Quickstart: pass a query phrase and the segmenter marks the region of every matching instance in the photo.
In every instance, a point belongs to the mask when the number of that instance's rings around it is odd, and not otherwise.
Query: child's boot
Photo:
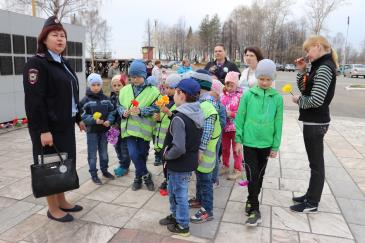
[[[120,177],[121,177],[128,174],[128,169],[126,169],[122,167],[118,167],[114,169],[114,172],[115,176]]]
[[[144,182],[146,186],[149,191],[153,191],[155,190],[153,181],[152,180],[152,175],[149,173],[148,173],[142,177]]]
[[[133,191],[137,191],[137,190],[141,189],[142,185],[142,177],[135,177],[132,185],[132,189]]]

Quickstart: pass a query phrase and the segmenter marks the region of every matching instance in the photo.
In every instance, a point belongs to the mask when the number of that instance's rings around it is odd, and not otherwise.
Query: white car
[[[365,64],[346,64],[344,69],[343,73],[345,77],[357,77],[361,76],[365,78]]]

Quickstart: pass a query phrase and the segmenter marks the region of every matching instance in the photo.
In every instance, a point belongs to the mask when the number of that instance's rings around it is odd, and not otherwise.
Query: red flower
[[[18,123],[18,118],[17,117],[12,120],[12,124],[15,125]]]
[[[23,118],[22,120],[22,124],[27,124],[28,122],[27,118]]]
[[[137,107],[138,107],[139,103],[137,100],[132,100],[131,102],[132,106]]]

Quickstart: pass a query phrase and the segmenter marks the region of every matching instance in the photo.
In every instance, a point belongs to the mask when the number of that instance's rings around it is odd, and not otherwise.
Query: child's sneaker
[[[250,214],[245,224],[248,226],[256,226],[261,223],[262,223],[261,215],[259,211],[257,210],[253,210],[255,211],[250,212]]]
[[[142,188],[142,178],[140,177],[135,177],[132,185],[132,191],[136,191]]]
[[[167,186],[167,182],[166,180],[162,182],[159,188],[160,195],[163,196],[167,196],[168,194]]]
[[[162,165],[162,161],[160,157],[155,157],[154,166],[158,166]]]
[[[220,169],[219,175],[224,175],[228,173],[229,173],[229,167],[224,166],[223,165]]]
[[[114,174],[113,176],[110,172],[106,171],[102,173],[104,175],[102,176],[108,179],[113,180],[115,179]]]
[[[159,223],[160,225],[164,225],[175,224],[176,222],[176,218],[171,214],[166,217],[160,220]]]
[[[307,201],[304,201],[304,202],[291,206],[290,205],[290,210],[294,212],[305,213],[317,213],[318,211],[318,204],[311,203]]]
[[[190,235],[189,227],[184,228],[177,223],[174,224],[171,224],[167,225],[167,229],[171,232],[178,235],[185,237],[191,236]]]
[[[94,183],[98,185],[102,185],[102,183],[98,176],[92,176],[92,178],[91,178]]]
[[[114,173],[116,177],[120,177],[124,176],[128,174],[129,170],[121,167],[118,167],[114,169]]]
[[[306,195],[302,195],[304,196],[294,197],[291,199],[296,203],[301,203],[305,202],[306,198]]]
[[[196,214],[190,217],[190,221],[193,223],[202,223],[208,221],[213,220],[213,216],[212,215],[210,216],[206,210],[202,207],[197,211],[197,213]]]
[[[241,177],[242,176],[242,172],[238,170],[235,169],[233,173],[229,175],[228,175],[227,179],[230,180],[235,180]]]
[[[245,212],[247,216],[250,214],[251,210],[251,205],[249,201],[247,199],[245,206]]]
[[[146,186],[149,191],[154,191],[155,189],[154,184],[152,180],[152,175],[149,173],[148,173],[142,177],[144,182]]]
[[[200,208],[201,206],[201,202],[195,198],[190,199],[188,201],[190,209],[191,208]]]

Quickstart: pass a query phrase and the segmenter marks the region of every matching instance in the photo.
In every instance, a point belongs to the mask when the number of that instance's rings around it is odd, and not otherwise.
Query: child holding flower
[[[120,104],[119,101],[119,93],[122,88],[127,84],[127,78],[125,74],[116,75],[112,78],[111,82],[111,86],[112,90],[110,97],[111,101],[115,108],[114,117],[115,119],[113,127],[119,131],[118,139],[115,145],[114,144],[115,149],[119,162],[119,166],[113,170],[117,178],[128,174],[129,170],[130,162],[131,162],[128,151],[127,143],[126,139],[123,139],[120,135],[120,130],[121,118],[118,112],[118,108]]]
[[[86,96],[81,100],[80,105],[82,108],[82,120],[85,124],[87,129],[87,145],[89,169],[93,183],[101,185],[102,183],[97,174],[96,161],[97,163],[97,151],[99,152],[100,168],[104,177],[110,179],[114,179],[114,176],[108,172],[108,161],[109,163],[107,148],[107,140],[106,133],[111,124],[114,120],[113,113],[114,107],[108,97],[104,95],[101,87],[103,82],[101,76],[95,73],[91,73],[87,79],[88,88],[86,92]]]
[[[147,74],[146,70],[146,66],[143,61],[136,60],[131,63],[129,70],[129,74],[132,83],[125,86],[120,92],[119,96],[120,106],[117,108],[119,113],[122,118],[121,125],[121,136],[127,140],[129,155],[136,168],[134,181],[131,189],[134,191],[141,189],[143,180],[149,191],[154,191],[154,184],[152,180],[152,175],[148,172],[146,164],[154,126],[155,126],[155,122],[152,117],[154,113],[160,112],[155,103],[160,95],[158,89],[154,86],[149,85],[146,79]]]

